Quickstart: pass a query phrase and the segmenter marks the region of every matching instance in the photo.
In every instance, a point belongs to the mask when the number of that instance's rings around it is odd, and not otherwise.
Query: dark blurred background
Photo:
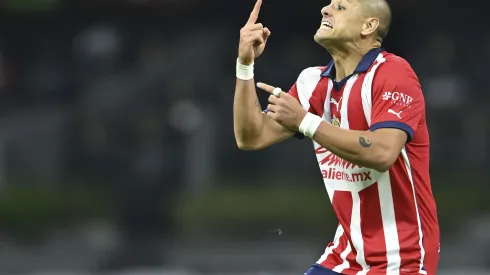
[[[254,0],[0,0],[0,274],[193,274],[301,274],[321,256],[337,225],[309,141],[291,140],[260,152],[244,152],[237,149],[233,136],[232,111],[239,30],[246,21]],[[425,93],[432,146],[431,172],[442,232],[440,275],[490,274],[490,266],[489,148],[488,67],[490,60],[490,32],[482,7],[472,2],[413,0],[392,2],[394,13],[393,27],[384,48],[408,59],[419,76]],[[259,20],[273,31],[266,50],[256,64],[256,79],[285,88],[290,87],[304,68],[328,63],[331,57],[311,39],[319,26],[321,8],[329,1],[291,1],[265,0]],[[259,94],[264,104],[267,95]]]

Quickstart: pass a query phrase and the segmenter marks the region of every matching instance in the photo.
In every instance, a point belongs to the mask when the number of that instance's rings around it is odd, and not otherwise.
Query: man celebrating
[[[328,50],[334,60],[327,66],[307,68],[301,74],[288,93],[263,83],[257,83],[258,87],[270,93],[268,109],[262,113],[256,94],[253,69],[255,59],[261,55],[271,32],[257,21],[262,0],[258,0],[245,26],[241,29],[237,67],[237,79],[234,104],[234,132],[239,149],[256,150],[270,146],[296,134],[312,139],[326,189],[340,223],[334,239],[327,247],[325,253],[306,274],[387,275],[436,274],[439,255],[439,229],[434,198],[431,190],[429,172],[429,139],[425,116],[425,103],[418,79],[407,61],[380,48],[390,26],[391,12],[386,0],[335,0],[321,10],[323,18],[314,38],[316,42]]]

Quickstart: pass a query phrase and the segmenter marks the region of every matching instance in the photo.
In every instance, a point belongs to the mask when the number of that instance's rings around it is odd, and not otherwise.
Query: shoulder
[[[401,57],[391,53],[383,52],[376,62],[379,64],[376,70],[375,74],[376,78],[389,78],[398,79],[409,78],[413,78],[418,81],[418,77],[411,66],[408,61]],[[372,67],[374,68],[376,64]]]
[[[324,66],[318,66],[314,67],[310,67],[305,69],[301,72],[292,88],[291,87],[290,93],[295,94],[299,97],[303,96],[303,97],[307,98],[312,95],[312,94],[322,79],[322,73],[326,67]]]
[[[298,81],[304,82],[307,81],[319,81],[319,80],[321,77],[322,72],[325,70],[326,66],[316,66],[314,67],[310,67],[305,69],[299,74]]]
[[[403,87],[403,89],[417,90],[421,92],[421,88],[419,80],[416,74],[407,60],[391,53],[383,52],[381,56],[376,61],[378,65],[374,72],[373,87],[373,91],[379,90],[390,89]],[[376,67],[376,63],[374,63],[372,70]]]
[[[401,57],[388,53],[383,53],[383,57],[378,59],[379,65],[375,72],[373,82],[373,93],[392,93],[409,94],[412,96],[423,97],[421,86],[418,78],[408,61]]]

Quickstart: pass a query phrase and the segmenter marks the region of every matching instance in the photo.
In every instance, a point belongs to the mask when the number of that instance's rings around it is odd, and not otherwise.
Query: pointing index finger
[[[251,13],[247,23],[247,25],[251,25],[255,24],[258,19],[259,14],[262,3],[262,0],[257,0],[257,1],[252,12]]]
[[[258,82],[257,85],[257,87],[273,95],[274,95],[274,90],[277,88],[270,85],[264,83]]]

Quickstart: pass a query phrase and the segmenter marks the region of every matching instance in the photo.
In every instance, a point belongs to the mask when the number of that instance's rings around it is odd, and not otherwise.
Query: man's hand
[[[275,87],[262,83],[257,83],[257,87],[271,94],[268,101],[269,101],[267,116],[275,121],[284,127],[292,131],[298,131],[299,126],[307,113],[298,101],[294,97],[287,93],[281,92],[278,97],[273,94]]]
[[[263,25],[259,23],[256,23],[257,21],[262,3],[262,0],[257,0],[254,8],[250,15],[248,21],[245,25],[240,31],[239,53],[238,54],[239,62],[244,65],[249,65],[253,63],[255,59],[259,57],[264,51],[267,40],[271,33],[268,28],[263,27]]]

